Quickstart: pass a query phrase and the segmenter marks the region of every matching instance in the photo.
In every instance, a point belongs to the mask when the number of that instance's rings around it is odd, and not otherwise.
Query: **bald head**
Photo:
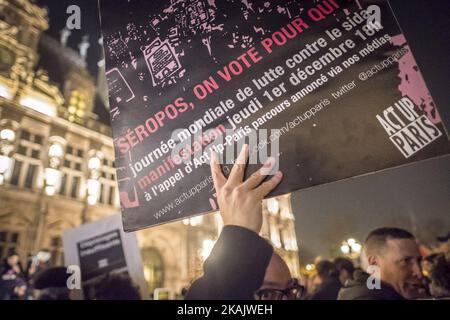
[[[278,254],[274,252],[272,256],[266,271],[263,284],[261,288],[267,288],[267,287],[279,289],[284,289],[289,286],[291,279],[291,274],[289,269],[286,263]]]

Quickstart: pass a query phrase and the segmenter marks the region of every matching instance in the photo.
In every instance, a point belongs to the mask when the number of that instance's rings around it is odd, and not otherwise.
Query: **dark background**
[[[306,263],[317,255],[327,256],[339,247],[340,242],[348,237],[354,237],[361,241],[371,229],[381,226],[400,226],[413,231],[423,241],[432,242],[437,234],[443,234],[450,230],[450,156],[408,166],[318,187],[293,193],[292,197],[293,209],[297,218],[297,233],[300,249],[301,262]],[[446,126],[450,127],[450,5],[449,0],[391,0],[390,2],[409,43]],[[82,11],[82,30],[74,32],[68,43],[76,50],[83,34],[90,34],[91,44],[88,53],[88,61],[91,72],[97,73],[96,64],[101,55],[101,48],[96,41],[100,37],[97,6],[97,0],[60,0],[39,0],[38,3],[49,6],[51,29],[47,32],[55,37],[59,37],[59,32],[64,26],[66,18],[66,7],[72,4],[78,4]]]

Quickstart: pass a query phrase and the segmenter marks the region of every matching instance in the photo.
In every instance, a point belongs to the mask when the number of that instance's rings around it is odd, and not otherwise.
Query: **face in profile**
[[[18,297],[22,297],[25,296],[27,288],[25,285],[20,285],[22,286],[18,286],[14,288],[14,292]]]
[[[375,264],[379,266],[381,275],[381,280],[391,285],[400,295],[406,299],[416,299],[426,297],[426,290],[423,284],[423,276],[421,266],[421,257],[415,240],[411,239],[388,239],[385,247],[381,249],[379,254],[373,258],[377,260]]]
[[[290,289],[292,282],[291,275],[288,267],[281,257],[276,254],[273,254],[268,266],[266,270],[265,276],[263,284],[256,294],[256,299],[265,300],[276,300],[291,299],[291,293]]]
[[[12,267],[18,264],[19,260],[19,259],[18,255],[12,255],[8,257],[7,260],[8,265],[10,265]]]

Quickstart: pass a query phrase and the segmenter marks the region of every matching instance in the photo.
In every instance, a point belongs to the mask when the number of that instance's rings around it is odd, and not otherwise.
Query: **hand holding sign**
[[[224,225],[234,225],[246,228],[255,232],[259,233],[262,226],[262,200],[281,182],[282,174],[279,170],[270,180],[263,182],[269,172],[275,163],[275,159],[269,158],[265,165],[259,170],[252,174],[247,180],[243,181],[245,169],[249,156],[249,149],[248,145],[244,145],[233,167],[228,179],[226,179],[222,172],[215,152],[212,152],[211,161],[211,170],[214,184],[217,194],[220,211]]]

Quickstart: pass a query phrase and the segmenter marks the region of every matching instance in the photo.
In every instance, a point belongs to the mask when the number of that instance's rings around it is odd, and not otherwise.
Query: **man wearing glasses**
[[[224,225],[222,232],[211,253],[203,265],[204,275],[193,283],[186,295],[186,299],[203,300],[246,300],[295,299],[300,297],[303,291],[296,281],[292,280],[289,270],[285,262],[274,251],[272,246],[264,239],[259,236],[262,225],[262,200],[282,181],[282,173],[278,172],[266,181],[267,173],[271,171],[275,163],[275,159],[270,158],[264,166],[244,181],[244,174],[249,154],[249,146],[245,144],[227,179],[223,174],[216,153],[211,153],[211,170],[220,210]]]

